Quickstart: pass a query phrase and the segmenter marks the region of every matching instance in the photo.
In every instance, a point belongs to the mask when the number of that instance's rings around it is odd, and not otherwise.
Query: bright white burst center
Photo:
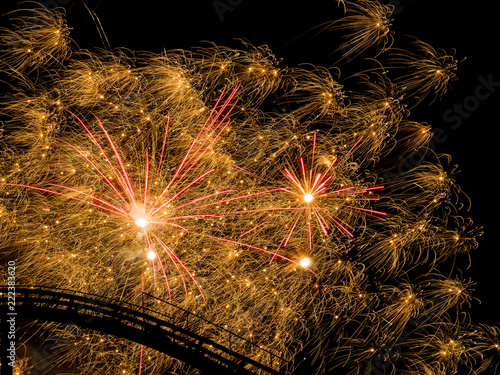
[[[135,220],[135,224],[140,227],[144,227],[148,225],[148,221],[146,219],[142,218],[138,218],[136,219]]]
[[[154,251],[149,251],[147,255],[147,256],[150,260],[154,260],[156,257],[156,255]]]
[[[309,202],[313,201],[314,198],[312,194],[305,194],[303,198],[305,202],[309,203]]]
[[[304,258],[300,260],[300,265],[305,268],[306,267],[307,267],[311,264],[311,260],[308,258]]]

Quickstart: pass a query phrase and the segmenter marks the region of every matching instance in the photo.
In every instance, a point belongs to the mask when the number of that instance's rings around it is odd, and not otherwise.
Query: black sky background
[[[463,274],[476,281],[476,295],[483,303],[475,310],[474,321],[500,322],[498,311],[500,292],[500,247],[496,238],[500,235],[499,221],[500,209],[500,163],[498,155],[500,150],[500,123],[499,118],[500,100],[500,33],[498,16],[495,10],[477,2],[459,2],[455,0],[399,0],[393,25],[397,42],[406,35],[415,36],[437,48],[457,49],[457,60],[467,59],[459,65],[458,78],[444,98],[430,106],[426,103],[412,112],[411,119],[425,122],[442,129],[447,139],[436,147],[436,152],[450,154],[454,164],[458,164],[460,173],[454,177],[472,202],[469,214],[475,224],[484,229],[479,248],[471,254],[472,262],[471,269]],[[313,0],[296,2],[283,0],[209,0],[205,1],[87,0],[86,5],[98,15],[111,46],[159,52],[163,49],[189,48],[200,45],[204,39],[222,45],[239,46],[234,38],[243,38],[255,45],[268,44],[285,67],[304,63],[329,66],[334,60],[330,54],[340,46],[339,34],[325,33],[315,36],[316,32],[303,33],[318,25],[334,20],[343,13],[336,0]],[[40,2],[50,5],[61,4],[67,11],[69,25],[73,28],[72,38],[83,48],[102,45],[94,22],[80,0],[49,0]],[[486,79],[491,75],[492,80],[499,83],[488,99],[480,100],[478,108],[456,126],[443,118],[444,114],[456,104],[462,104],[470,95],[474,96],[481,77]],[[15,8],[15,1],[0,0],[0,14]],[[231,9],[220,15],[216,10],[215,4],[227,4]],[[5,25],[5,16],[0,22]]]

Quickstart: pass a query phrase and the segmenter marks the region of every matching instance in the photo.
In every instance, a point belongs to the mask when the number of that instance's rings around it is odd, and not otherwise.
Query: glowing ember
[[[311,264],[311,260],[308,258],[304,258],[300,260],[300,265],[305,268],[310,266]]]
[[[149,223],[147,219],[143,218],[140,217],[135,220],[135,224],[139,227],[146,227]]]
[[[309,194],[305,194],[307,195],[304,195],[303,200],[304,198],[304,201],[308,203],[313,201],[314,198],[313,195]]]

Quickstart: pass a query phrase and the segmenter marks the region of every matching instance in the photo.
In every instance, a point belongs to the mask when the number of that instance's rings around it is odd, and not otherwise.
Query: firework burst
[[[169,317],[181,308],[199,317],[188,326],[195,333],[227,347],[228,330],[242,339],[231,343],[231,349],[257,361],[265,361],[253,348],[258,347],[276,355],[265,364],[287,374],[306,356],[314,373],[362,374],[383,367],[389,373],[417,374],[452,373],[462,368],[479,372],[498,368],[498,327],[471,324],[466,310],[473,301],[472,282],[461,277],[460,272],[440,272],[440,265],[476,248],[479,233],[455,202],[464,197],[452,178],[456,170],[445,156],[432,154],[402,173],[397,172],[400,162],[419,149],[427,149],[432,138],[432,126],[410,120],[409,103],[421,103],[428,95],[442,96],[455,78],[456,61],[445,52],[418,41],[416,53],[392,48],[391,8],[374,1],[345,2],[346,18],[334,22],[330,29],[347,33],[346,59],[376,48],[377,57],[389,56],[390,74],[383,68],[362,72],[341,83],[339,69],[284,67],[267,47],[254,47],[244,42],[239,50],[210,44],[190,51],[179,50],[131,54],[127,50],[83,51],[71,41],[64,16],[57,12],[39,11],[13,19],[14,26],[1,32],[1,75],[12,91],[1,98],[4,120],[0,166],[0,243],[3,259],[16,259],[19,283],[71,289],[129,303]],[[48,341],[57,341],[47,366],[72,365],[81,373],[198,373],[191,366],[137,343],[69,325],[33,322],[22,329]],[[20,352],[19,370],[26,371],[34,366],[29,350]]]

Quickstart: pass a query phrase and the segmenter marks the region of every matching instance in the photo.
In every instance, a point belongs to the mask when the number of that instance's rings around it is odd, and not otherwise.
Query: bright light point
[[[312,261],[308,258],[304,258],[300,260],[300,265],[305,268],[309,266],[310,266],[311,262]]]
[[[146,219],[142,218],[138,218],[135,220],[135,224],[140,227],[145,227],[148,223],[148,221]]]
[[[147,256],[150,260],[154,260],[156,257],[156,255],[154,251],[149,251],[147,255]]]
[[[303,198],[305,202],[309,203],[309,202],[313,201],[314,198],[313,195],[309,194],[305,194]]]

